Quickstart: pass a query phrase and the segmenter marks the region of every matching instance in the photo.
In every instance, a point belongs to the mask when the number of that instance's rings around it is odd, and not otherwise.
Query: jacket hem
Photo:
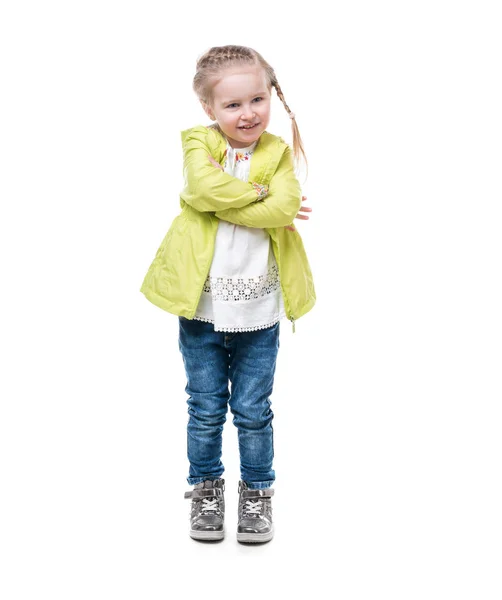
[[[314,306],[316,302],[316,297],[314,296],[310,298],[310,299],[306,304],[302,305],[302,307],[300,311],[296,314],[289,314],[288,316],[288,320],[291,320],[291,317],[293,317],[295,321],[296,321],[303,316],[309,312]]]
[[[176,316],[182,316],[188,319],[193,319],[193,313],[187,310],[182,310],[175,308],[176,305],[170,302],[160,295],[150,289],[142,287],[140,290],[149,301],[156,306],[167,312]]]

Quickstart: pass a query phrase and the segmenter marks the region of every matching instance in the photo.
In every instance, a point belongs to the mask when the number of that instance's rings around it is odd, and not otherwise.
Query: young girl
[[[305,156],[294,114],[289,109],[272,67],[253,49],[240,46],[213,47],[198,60],[193,86],[205,112],[215,123],[208,127],[198,126],[182,132],[185,186],[181,193],[181,212],[174,220],[145,277],[141,290],[152,303],[179,317],[179,345],[187,375],[189,484],[195,487],[184,496],[191,499],[190,534],[194,539],[213,540],[224,537],[224,488],[222,455],[222,433],[228,405],[238,431],[241,477],[238,488],[239,496],[237,539],[242,542],[264,542],[273,538],[271,499],[274,479],[271,396],[278,348],[280,320],[286,316],[292,324],[315,305],[315,293],[311,272],[299,233],[292,226],[293,218],[309,218],[300,214],[302,198],[292,160]],[[267,132],[273,87],[293,122],[293,151],[282,139]]]

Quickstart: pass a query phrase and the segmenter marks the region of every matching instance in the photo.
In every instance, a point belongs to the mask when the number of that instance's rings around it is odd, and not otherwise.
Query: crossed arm
[[[266,191],[263,186],[242,181],[224,172],[220,173],[213,165],[217,165],[218,169],[224,170],[214,159],[209,160],[208,147],[196,136],[189,136],[184,142],[184,159],[183,166],[186,184],[181,193],[181,198],[196,210],[200,212],[212,212],[234,208],[241,208],[258,201],[263,197]]]
[[[290,148],[285,150],[277,169],[270,182],[269,188],[256,183],[242,181],[224,172],[223,167],[209,154],[207,145],[196,135],[189,135],[184,140],[184,169],[186,185],[181,194],[181,198],[199,212],[213,212],[218,218],[237,224],[255,228],[284,227],[293,231],[292,220],[296,218],[307,220],[309,216],[300,214],[302,212],[312,212],[310,208],[300,206],[305,197],[301,197],[301,192],[294,171]]]
[[[280,162],[276,173],[272,179],[267,193],[262,200],[240,208],[234,207],[216,211],[215,215],[219,218],[235,224],[258,228],[283,227],[291,231],[296,231],[292,223],[293,218],[308,220],[309,216],[301,213],[308,213],[313,210],[307,206],[302,207],[299,203],[307,200],[305,196],[300,197],[300,189],[294,173],[290,150],[287,148]],[[210,162],[218,169],[224,169],[209,155]]]

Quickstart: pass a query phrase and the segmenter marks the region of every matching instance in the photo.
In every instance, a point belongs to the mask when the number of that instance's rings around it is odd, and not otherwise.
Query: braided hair
[[[227,46],[212,47],[199,58],[196,65],[196,72],[193,82],[193,89],[200,100],[206,104],[210,105],[212,101],[212,83],[224,69],[237,65],[260,65],[264,70],[270,90],[274,86],[278,96],[291,119],[293,139],[293,151],[295,162],[299,164],[301,156],[307,165],[306,156],[295,116],[287,104],[283,93],[273,69],[260,53],[249,47],[234,45],[225,45]]]

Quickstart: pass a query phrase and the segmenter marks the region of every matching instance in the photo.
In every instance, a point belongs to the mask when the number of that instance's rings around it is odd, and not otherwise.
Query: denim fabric
[[[189,419],[187,430],[187,447],[190,466],[187,481],[191,485],[210,479],[220,478],[225,470],[221,460],[222,450],[222,433],[229,405],[238,432],[241,478],[252,489],[262,489],[270,487],[276,478],[272,465],[274,452],[273,443],[272,413],[270,398],[272,392],[279,342],[280,323],[259,331],[233,333],[215,332],[213,324],[179,317],[179,346],[186,369]]]

